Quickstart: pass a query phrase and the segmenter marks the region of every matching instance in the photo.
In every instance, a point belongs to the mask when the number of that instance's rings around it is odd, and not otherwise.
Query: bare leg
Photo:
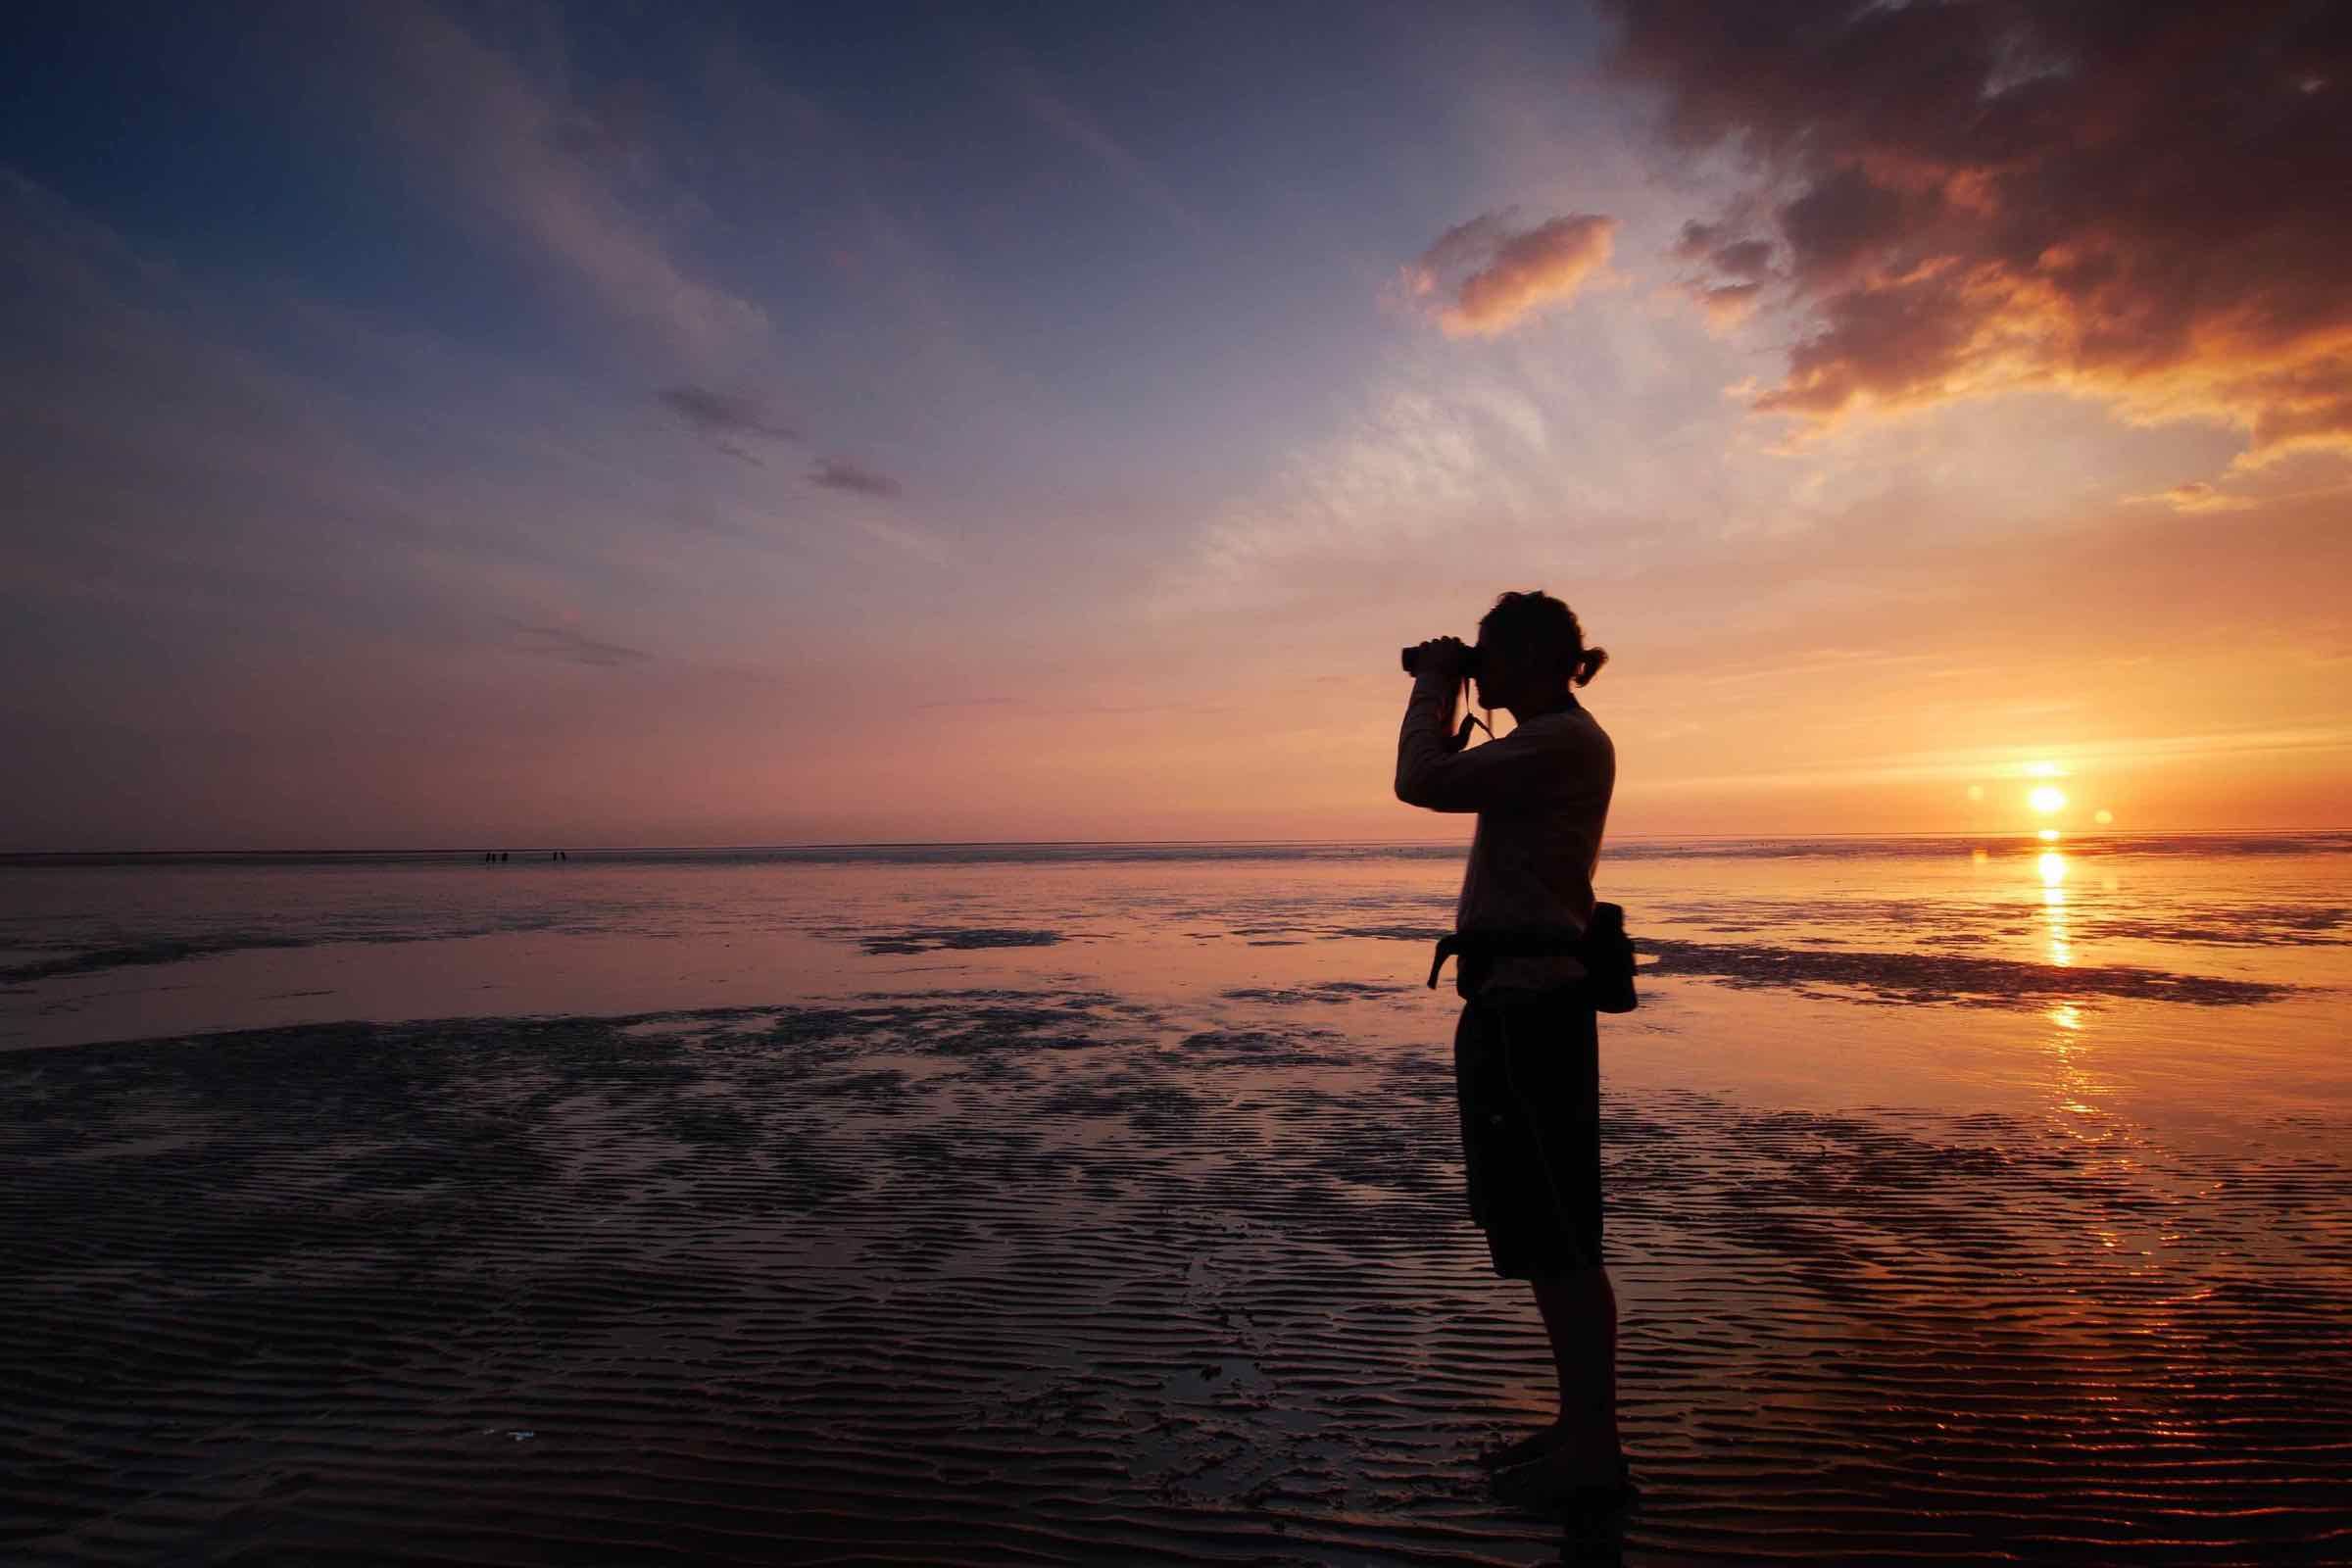
[[[1605,1269],[1593,1268],[1549,1281],[1533,1282],[1534,1295],[1547,1334],[1559,1386],[1559,1413],[1551,1425],[1481,1456],[1481,1463],[1492,1469],[1503,1469],[1540,1458],[1552,1459],[1557,1479],[1573,1485],[1613,1485],[1618,1478],[1621,1454],[1615,1396],[1614,1358],[1618,1307]]]
[[[1559,1385],[1559,1425],[1579,1440],[1614,1458],[1619,1446],[1614,1367],[1618,1311],[1613,1289],[1604,1268],[1592,1268],[1554,1280],[1533,1282],[1534,1295],[1547,1332]]]

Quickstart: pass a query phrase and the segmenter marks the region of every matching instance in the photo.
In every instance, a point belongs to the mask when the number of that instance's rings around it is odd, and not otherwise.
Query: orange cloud
[[[1753,314],[1759,301],[1761,283],[1746,282],[1696,287],[1691,291],[1712,324],[1722,329],[1737,325]]]
[[[1504,331],[1541,307],[1568,301],[1610,257],[1617,222],[1601,215],[1578,214],[1553,218],[1527,229],[1513,230],[1511,212],[1482,215],[1443,233],[1407,272],[1413,294],[1440,301],[1436,317],[1448,335],[1492,335]]]
[[[1772,270],[1801,329],[1782,380],[1756,397],[1755,408],[1828,423],[1860,409],[1912,407],[2028,385],[2103,398],[2133,422],[2200,416],[2245,430],[2244,468],[2300,449],[2352,450],[2352,209],[2320,196],[2352,180],[2352,35],[2327,8],[2265,0],[2216,7],[2117,0],[1950,0],[1936,5],[1857,6],[1845,0],[1796,0],[1767,8],[1708,0],[1609,0],[1625,24],[1618,69],[1666,91],[1669,134],[1690,149],[1736,144],[1754,172],[1718,221],[1690,223],[1674,254],[1706,270],[1690,290],[1717,318]]]
[[[2183,513],[2213,513],[2250,510],[2258,504],[2251,498],[2223,491],[2207,481],[2188,481],[2158,493],[2131,498],[2136,501],[2162,503]]]

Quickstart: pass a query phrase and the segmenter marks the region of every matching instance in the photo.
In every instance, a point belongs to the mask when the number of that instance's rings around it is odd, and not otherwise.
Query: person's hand
[[[1468,659],[1469,649],[1459,638],[1447,636],[1429,640],[1418,645],[1415,652],[1416,673],[1420,678],[1437,680],[1442,683],[1458,683],[1463,677],[1463,668]]]

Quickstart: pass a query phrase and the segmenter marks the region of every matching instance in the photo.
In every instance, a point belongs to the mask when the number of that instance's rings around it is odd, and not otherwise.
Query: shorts
[[[1486,1234],[1494,1269],[1503,1278],[1546,1280],[1602,1265],[1596,1013],[1580,990],[1547,993],[1489,994],[1465,1003],[1455,1036],[1455,1065],[1470,1213]]]

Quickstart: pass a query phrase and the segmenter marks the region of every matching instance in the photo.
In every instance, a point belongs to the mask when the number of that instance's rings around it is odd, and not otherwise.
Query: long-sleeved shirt
[[[1592,882],[1614,782],[1614,746],[1591,714],[1578,703],[1530,719],[1502,738],[1456,752],[1450,728],[1455,683],[1424,674],[1416,679],[1399,731],[1396,791],[1401,802],[1443,811],[1476,811],[1477,822],[1456,912],[1457,931],[1584,930],[1594,905]],[[1581,979],[1585,969],[1573,956],[1497,958],[1486,989],[1545,989]]]

